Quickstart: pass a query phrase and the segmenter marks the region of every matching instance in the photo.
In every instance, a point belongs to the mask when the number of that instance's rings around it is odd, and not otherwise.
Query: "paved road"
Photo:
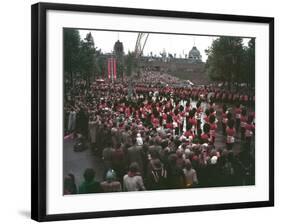
[[[76,184],[79,185],[83,180],[83,173],[86,168],[93,168],[96,172],[96,178],[99,182],[103,179],[104,169],[104,165],[102,160],[93,154],[91,150],[89,149],[84,150],[86,151],[79,152],[75,152],[73,149],[74,140],[69,140],[71,141],[66,141],[64,142],[63,163],[63,172],[64,176],[70,173],[74,174],[74,175],[76,179]]]

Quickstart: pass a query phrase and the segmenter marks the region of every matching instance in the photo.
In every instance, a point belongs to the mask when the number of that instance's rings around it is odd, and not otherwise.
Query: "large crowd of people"
[[[231,91],[215,86],[180,86],[174,85],[181,82],[174,77],[156,72],[147,72],[129,81],[125,80],[112,83],[108,81],[88,83],[84,80],[77,80],[72,87],[68,87],[70,94],[65,94],[64,113],[64,142],[73,139],[75,151],[83,151],[87,147],[91,149],[96,156],[103,160],[105,168],[104,181],[96,181],[94,168],[89,168],[84,171],[84,182],[76,183],[74,175],[70,173],[64,177],[64,194],[151,190],[243,185],[254,184],[255,180],[254,150],[255,122],[254,104],[255,96],[246,89],[241,88],[237,91]],[[220,137],[220,142],[216,141]]]

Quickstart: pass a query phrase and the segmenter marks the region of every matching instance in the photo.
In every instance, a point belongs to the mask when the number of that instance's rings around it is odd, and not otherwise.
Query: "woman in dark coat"
[[[160,160],[160,159],[156,158],[158,159],[151,160],[149,166],[151,168],[147,169],[150,171],[147,174],[147,189],[150,190],[158,190],[165,189],[167,184],[167,172]]]
[[[176,154],[174,153],[172,154],[170,154],[168,159],[167,176],[167,185],[168,189],[177,189],[184,188],[185,186],[185,181],[183,170],[176,165],[177,158],[178,158]]]

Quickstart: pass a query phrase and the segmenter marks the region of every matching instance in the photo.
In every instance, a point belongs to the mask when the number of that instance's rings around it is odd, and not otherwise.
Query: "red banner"
[[[111,61],[109,57],[108,62],[108,78],[110,81],[111,75]]]
[[[113,62],[113,71],[114,79],[115,81],[117,77],[116,64],[116,60],[114,57]]]
[[[112,79],[112,81],[117,79],[117,67],[116,58],[108,58],[108,70],[107,68],[108,72],[108,78],[109,80]]]

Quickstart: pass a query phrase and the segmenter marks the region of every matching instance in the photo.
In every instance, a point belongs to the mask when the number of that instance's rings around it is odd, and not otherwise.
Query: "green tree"
[[[75,29],[68,29],[68,28],[63,30],[63,37],[64,43],[63,41],[64,62],[64,78],[66,83],[70,83],[71,87],[73,84],[74,75],[78,72],[79,68],[79,58],[78,56],[80,48],[80,38],[79,31]]]
[[[246,57],[245,63],[246,71],[246,77],[247,77],[245,81],[247,83],[251,86],[253,87],[255,84],[255,38],[251,38],[248,43],[248,46],[245,51]]]
[[[88,33],[83,41],[81,41],[81,47],[79,53],[79,68],[80,74],[82,77],[82,78],[86,80],[87,84],[88,86],[92,77],[93,79],[95,76],[95,71],[96,65],[95,56],[96,50],[93,37],[92,37],[91,33]]]
[[[106,56],[105,58],[101,51],[102,50],[96,50],[95,55],[95,66],[94,64],[95,69],[94,74],[95,72],[95,77],[99,77],[101,78],[104,74],[105,76],[106,70]]]
[[[243,79],[243,72],[244,50],[242,40],[242,38],[236,37],[220,37],[214,40],[210,48],[205,51],[208,57],[206,64],[206,70],[211,80],[216,81],[227,83],[230,89],[234,84],[241,82]]]
[[[134,52],[131,52],[129,51],[125,58],[125,68],[126,76],[129,77],[130,77],[135,70],[137,65],[135,56]]]

